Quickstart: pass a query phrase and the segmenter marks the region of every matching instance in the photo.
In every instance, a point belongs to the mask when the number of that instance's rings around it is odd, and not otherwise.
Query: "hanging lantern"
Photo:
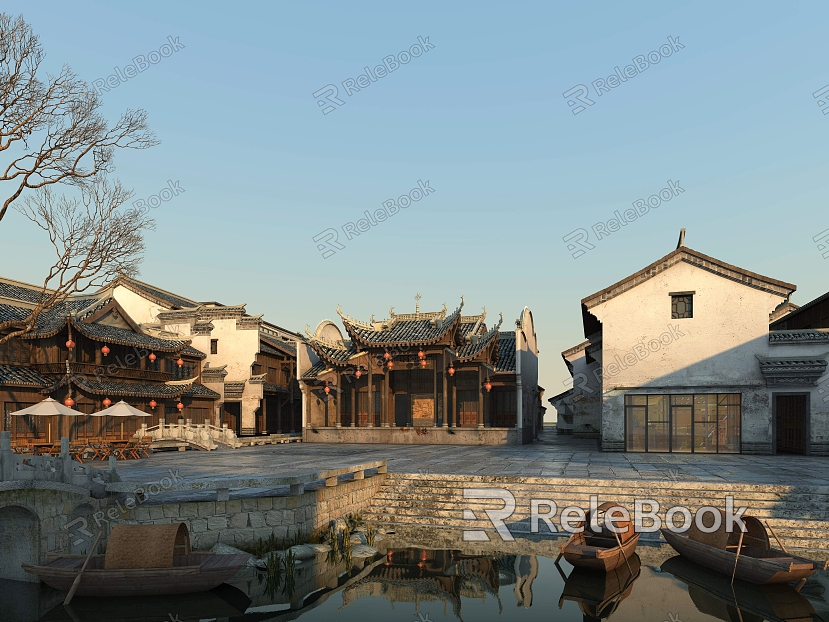
[[[181,358],[179,358],[176,362],[179,368],[181,368],[184,364],[184,360]]]
[[[324,390],[325,393],[328,394],[330,393],[330,387],[326,385],[323,390]]]
[[[71,350],[75,348],[75,343],[71,338],[66,342],[66,346],[68,350]]]
[[[492,385],[488,379],[484,385],[485,390],[488,392],[490,392],[492,388]]]
[[[427,361],[425,358],[421,358],[420,362],[420,366],[424,369],[427,365]]]
[[[106,409],[107,408],[113,403],[111,401],[108,397],[104,399],[102,403]]]
[[[110,348],[108,346],[104,345],[101,349],[103,356],[107,356],[110,352]]]
[[[384,359],[389,360],[391,359],[391,354],[387,351],[386,351],[383,356],[384,356]]]
[[[184,409],[184,404],[181,402],[179,402],[176,407],[177,407],[178,410],[181,411]]]
[[[149,403],[149,405],[153,410],[157,407],[157,403],[155,400],[151,400]]]
[[[154,353],[150,353],[148,357],[148,359],[152,362],[154,362],[155,361],[157,357]]]
[[[455,372],[455,371],[454,367],[450,364],[450,367],[448,368],[448,372],[450,376],[454,376]]]
[[[392,368],[394,364],[393,361],[389,360],[387,364],[388,368],[390,369]]]
[[[363,373],[359,370],[361,369],[357,369],[355,373],[355,377],[358,378],[360,378],[362,374]]]
[[[425,354],[421,347],[418,353],[418,357],[421,359],[424,359],[426,355]]]
[[[74,406],[75,402],[71,397],[68,397],[64,402],[64,403],[66,407],[71,408]]]

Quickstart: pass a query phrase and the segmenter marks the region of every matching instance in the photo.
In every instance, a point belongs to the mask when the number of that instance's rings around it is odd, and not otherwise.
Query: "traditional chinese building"
[[[502,331],[503,316],[491,327],[486,326],[486,309],[479,315],[463,316],[464,299],[454,311],[421,312],[417,302],[414,314],[395,314],[392,307],[386,320],[358,321],[337,309],[347,334],[347,339],[330,319],[320,323],[298,351],[298,361],[303,397],[304,440],[310,442],[348,442],[470,444],[523,444],[536,438],[541,419],[540,398],[542,390],[538,385],[538,353],[532,314],[526,306],[515,323],[515,330]]]
[[[65,302],[41,314],[33,331],[0,345],[0,407],[3,413],[2,429],[11,431],[13,437],[50,442],[65,436],[131,435],[141,423],[156,425],[159,419],[176,420],[179,416],[198,422],[208,421],[219,395],[199,382],[204,353],[192,347],[188,339],[164,339],[144,333],[112,296],[73,296]],[[41,401],[49,396],[85,414],[101,411],[115,401],[123,400],[151,416],[144,418],[127,418],[118,422],[92,417],[19,417],[10,414]],[[27,318],[39,299],[41,291],[39,287],[0,278],[0,321]]]

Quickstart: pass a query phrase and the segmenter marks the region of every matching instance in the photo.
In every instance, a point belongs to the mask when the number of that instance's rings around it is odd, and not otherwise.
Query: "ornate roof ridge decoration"
[[[267,374],[266,372],[265,374],[253,375],[252,374],[248,381],[251,384],[264,384]]]
[[[635,287],[665,270],[679,263],[684,262],[722,277],[759,290],[788,298],[796,289],[795,285],[742,269],[684,246],[682,246],[635,273],[619,281],[608,287],[582,299],[582,303],[588,310]]]
[[[224,378],[229,374],[226,370],[227,365],[223,365],[218,367],[214,367],[204,366],[201,371],[201,378],[203,382],[224,382]]]
[[[780,330],[770,331],[768,335],[768,340],[770,344],[806,343],[818,343],[825,342],[829,343],[829,329],[794,329],[792,330]]]
[[[353,341],[364,347],[387,347],[397,345],[429,345],[438,341],[459,321],[465,300],[462,295],[460,306],[447,316],[444,312],[421,313],[415,317],[410,314],[408,316],[396,315],[390,320],[388,325],[383,324],[378,328],[376,323],[370,326],[366,324],[362,326],[355,325],[347,321],[343,322],[347,332]],[[412,326],[413,322],[421,323],[421,327]],[[409,316],[411,319],[401,319]]]
[[[329,348],[343,350],[347,350],[347,347],[343,341],[331,341],[326,339],[322,337],[319,337],[311,333],[309,329],[310,327],[306,324],[306,331],[310,337],[308,341],[312,346],[315,342],[321,344]]]
[[[163,322],[171,320],[195,319],[197,322],[200,318],[200,315],[202,308],[201,306],[195,306],[181,309],[160,311],[156,315],[157,321]]]
[[[777,385],[816,385],[818,380],[826,373],[828,352],[822,355],[798,356],[770,357],[755,355],[759,362],[760,370],[768,386]]]
[[[480,354],[493,340],[497,343],[497,338],[500,333],[499,329],[503,323],[503,314],[501,313],[498,322],[488,331],[482,335],[468,335],[469,340],[468,343],[456,349],[456,354],[459,360],[468,360]]]
[[[264,314],[260,314],[253,316],[245,316],[238,318],[236,323],[237,329],[254,329],[258,330],[260,325],[263,321],[262,319]]]
[[[368,330],[375,330],[374,325],[373,314],[372,317],[372,323],[368,323],[360,321],[348,315],[343,313],[341,309],[341,305],[338,304],[336,312],[340,316],[344,323],[350,324]]]

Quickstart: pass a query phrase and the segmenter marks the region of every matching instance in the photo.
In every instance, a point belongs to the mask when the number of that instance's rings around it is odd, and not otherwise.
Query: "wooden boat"
[[[677,555],[663,563],[661,569],[687,584],[690,597],[700,612],[728,622],[739,620],[746,622],[756,620],[766,620],[770,622],[813,622],[816,616],[815,610],[811,603],[794,588],[787,584],[755,585],[741,581],[735,581],[733,588],[728,577],[711,573],[708,569]]]
[[[188,529],[184,523],[156,525],[115,525],[110,534],[105,555],[93,555],[83,573],[76,594],[89,596],[166,595],[208,591],[220,585],[237,573],[251,556],[247,554],[223,555],[206,552],[191,552]],[[58,590],[69,590],[85,561],[86,555],[51,555],[44,566],[23,563],[22,567],[27,572],[37,575],[44,583]]]
[[[662,527],[661,532],[666,541],[683,557],[720,573],[749,583],[761,585],[792,582],[807,578],[817,570],[829,568],[829,563],[820,563],[771,547],[766,529],[758,519],[744,514],[742,519],[746,526],[738,560],[737,552],[740,541],[740,530],[728,534],[724,518],[718,530],[711,533],[702,532],[694,522],[686,534],[680,534]],[[710,513],[703,518],[713,525],[713,517]]]
[[[613,521],[622,533],[614,534],[604,523],[598,532],[590,531],[591,516],[589,511],[578,527],[584,527],[583,531],[573,533],[569,539],[561,548],[561,554],[572,566],[597,570],[610,571],[625,563],[635,552],[639,537],[630,521]],[[619,504],[614,502],[607,502],[597,508],[597,514],[602,513],[606,515],[614,508],[620,508]]]
[[[560,610],[565,600],[576,602],[581,610],[584,620],[598,620],[609,618],[617,609],[623,600],[629,596],[632,590],[634,581],[640,576],[640,567],[641,563],[638,555],[634,553],[629,557],[630,567],[624,563],[609,572],[605,572],[583,568],[574,568],[569,576],[565,576],[561,568],[557,567],[565,582],[558,604]]]

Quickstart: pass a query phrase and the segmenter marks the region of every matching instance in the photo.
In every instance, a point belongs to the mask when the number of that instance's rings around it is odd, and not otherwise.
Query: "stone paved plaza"
[[[767,456],[733,455],[601,453],[595,440],[580,440],[547,432],[535,443],[521,447],[491,446],[336,444],[297,443],[201,452],[194,451],[157,453],[148,459],[118,462],[118,471],[125,481],[153,482],[165,476],[169,469],[178,470],[181,477],[192,480],[246,476],[281,476],[312,472],[387,458],[389,472],[437,474],[527,476],[667,481],[825,486],[829,487],[829,458],[788,455]]]

